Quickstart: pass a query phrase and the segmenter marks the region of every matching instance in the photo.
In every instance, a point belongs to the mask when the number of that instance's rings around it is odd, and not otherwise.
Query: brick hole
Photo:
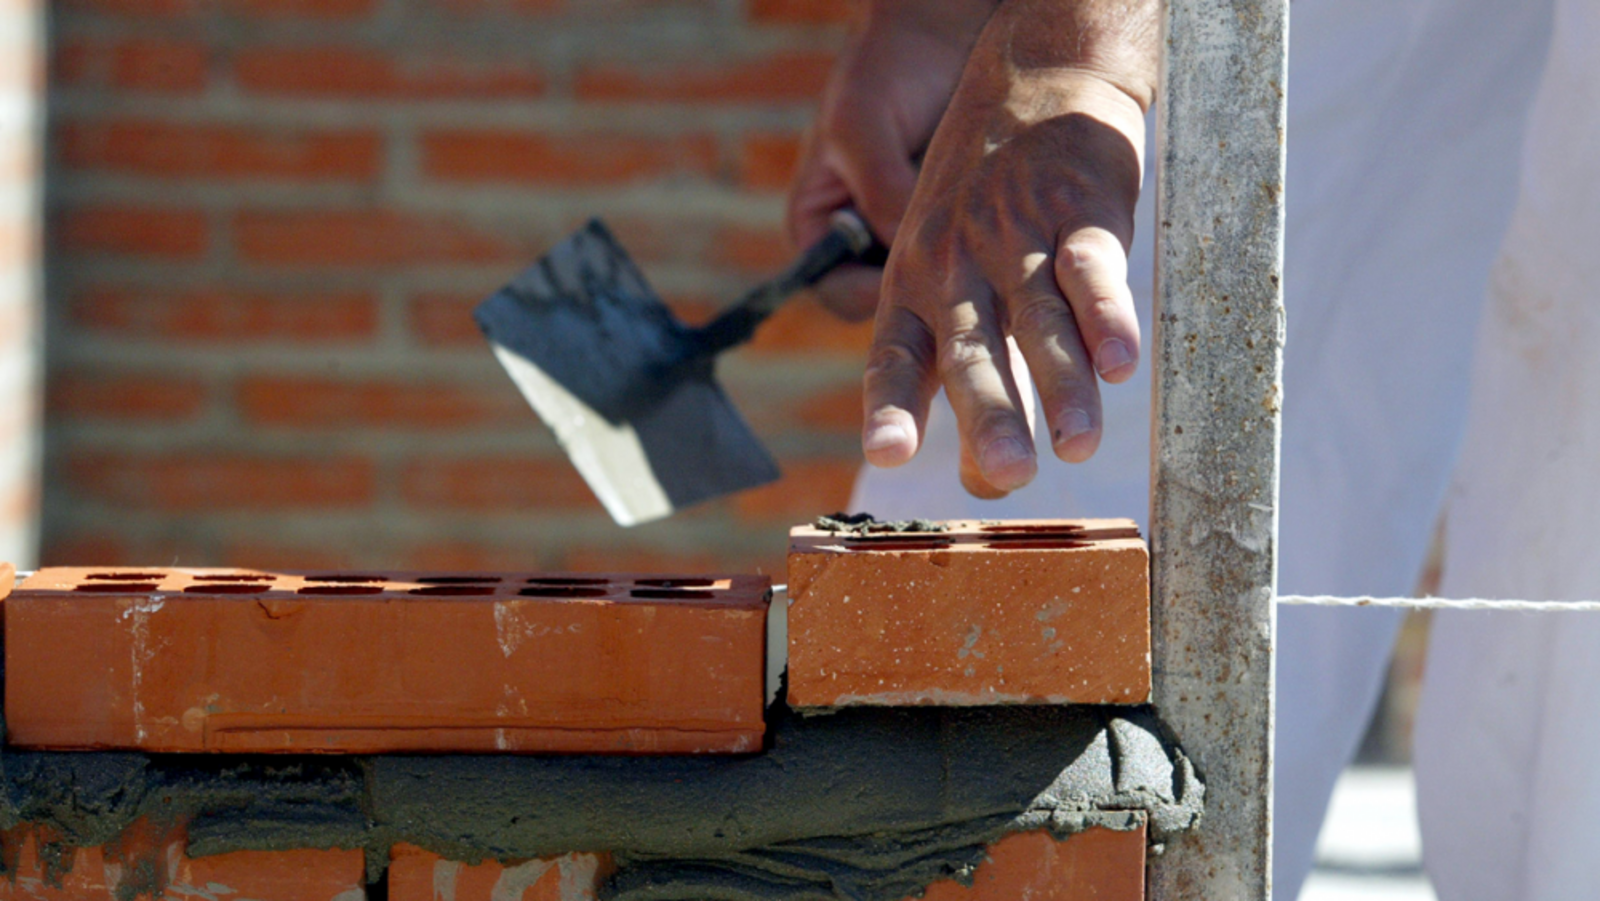
[[[182,590],[186,593],[227,594],[252,594],[266,592],[272,587],[268,584],[252,584],[224,583],[222,584],[204,584],[187,586]]]
[[[717,596],[715,591],[701,589],[641,588],[630,591],[631,597],[641,599],[712,599]]]
[[[231,574],[220,575],[213,574],[197,575],[193,577],[196,581],[213,582],[259,582],[272,577],[264,574],[237,575]]]
[[[526,580],[526,584],[533,585],[576,586],[582,585],[587,586],[603,586],[609,584],[610,580],[605,578],[573,577],[568,578],[560,577],[535,577]]]
[[[703,588],[715,586],[717,580],[706,578],[677,578],[673,579],[653,578],[635,580],[635,585],[660,588]]]
[[[931,539],[919,536],[919,540],[906,540],[884,541],[876,539],[851,539],[846,541],[845,546],[851,550],[900,551],[919,550],[938,550],[951,548],[953,542],[951,538]]]
[[[98,582],[78,585],[72,589],[79,592],[112,592],[143,593],[152,592],[157,589],[157,583],[111,582]]]
[[[426,585],[468,585],[488,583],[499,583],[502,579],[492,576],[426,576],[415,579],[418,583]]]
[[[158,573],[134,572],[109,572],[88,574],[85,578],[88,580],[126,582],[152,580],[159,580],[164,578],[164,574]]]
[[[1039,549],[1075,549],[1093,547],[1093,542],[1063,537],[1059,538],[1040,538],[1036,537],[1031,540],[1012,540],[986,543],[984,546],[991,549],[1006,550]]]
[[[605,584],[591,586],[577,585],[546,585],[526,587],[520,590],[518,594],[525,597],[558,598],[603,598],[607,594]]]
[[[304,581],[319,583],[365,583],[384,582],[386,577],[373,575],[341,575],[311,576],[306,576]]]
[[[483,596],[495,593],[495,586],[491,584],[480,584],[476,585],[441,585],[412,589],[408,593],[412,595],[427,596]]]
[[[983,540],[993,545],[1004,543],[1040,541],[1083,541],[1085,536],[1082,529],[1063,529],[1051,531],[1042,529],[1037,531],[1023,531],[986,534],[982,536]]]
[[[297,593],[304,595],[368,595],[381,593],[384,588],[380,585],[314,585],[300,588]]]

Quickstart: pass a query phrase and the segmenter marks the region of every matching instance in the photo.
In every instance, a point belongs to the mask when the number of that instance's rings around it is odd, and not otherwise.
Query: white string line
[[[1422,598],[1393,597],[1389,598],[1318,596],[1280,596],[1275,599],[1277,604],[1335,607],[1384,607],[1397,608],[1538,613],[1543,612],[1600,612],[1600,601],[1548,601]]]

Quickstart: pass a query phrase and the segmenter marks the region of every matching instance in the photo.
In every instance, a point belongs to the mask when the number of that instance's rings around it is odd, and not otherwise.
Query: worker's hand
[[[832,211],[854,205],[884,245],[893,241],[916,181],[916,166],[954,90],[971,47],[996,0],[874,0],[865,5],[866,20],[840,58],[830,78],[817,119],[807,131],[789,197],[787,223],[790,237],[797,247],[807,247],[827,232]],[[819,299],[836,314],[852,322],[869,318],[876,307],[882,270],[866,266],[844,266],[815,287]]]
[[[1142,168],[1143,115],[1153,98],[1156,48],[1155,0],[1006,0],[984,28],[952,102],[930,145],[887,266],[865,381],[864,453],[872,464],[891,467],[909,461],[920,445],[930,400],[942,382],[960,423],[962,484],[977,497],[999,497],[1030,482],[1038,468],[1013,363],[1018,350],[1038,387],[1056,456],[1080,462],[1094,454],[1102,434],[1098,378],[1119,383],[1136,369],[1141,337],[1125,273]]]

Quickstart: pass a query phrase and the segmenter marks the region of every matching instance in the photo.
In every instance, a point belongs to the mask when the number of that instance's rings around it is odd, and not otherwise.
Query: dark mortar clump
[[[60,831],[63,845],[98,845],[111,840],[139,816],[170,823],[189,818],[189,852],[195,856],[247,849],[362,848],[379,868],[394,842],[411,842],[460,861],[524,859],[572,851],[614,852],[620,867],[603,892],[610,901],[835,901],[893,901],[917,894],[938,878],[969,878],[987,846],[1009,832],[1045,828],[1061,836],[1094,826],[1128,830],[1147,820],[1153,842],[1197,824],[1204,792],[1191,766],[1145,708],[1057,707],[847,709],[825,719],[793,716],[780,705],[772,710],[770,751],[742,757],[498,756],[213,756],[11,752],[0,755],[0,829],[35,823]]]
[[[847,514],[842,512],[818,517],[813,524],[814,528],[823,531],[861,535],[880,533],[903,533],[944,532],[949,530],[949,526],[941,522],[923,519],[916,519],[889,521],[878,520],[870,513]]]

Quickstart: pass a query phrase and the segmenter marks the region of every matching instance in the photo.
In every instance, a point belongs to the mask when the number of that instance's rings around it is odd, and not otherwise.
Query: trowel
[[[667,308],[608,229],[598,219],[589,222],[476,308],[474,316],[500,362],[616,522],[628,526],[664,518],[680,508],[776,480],[779,468],[719,386],[714,373],[717,355],[748,340],[758,326],[792,295],[848,262],[882,263],[883,250],[857,213],[844,209],[834,215],[830,230],[777,277],[758,285],[702,327],[686,326]]]

